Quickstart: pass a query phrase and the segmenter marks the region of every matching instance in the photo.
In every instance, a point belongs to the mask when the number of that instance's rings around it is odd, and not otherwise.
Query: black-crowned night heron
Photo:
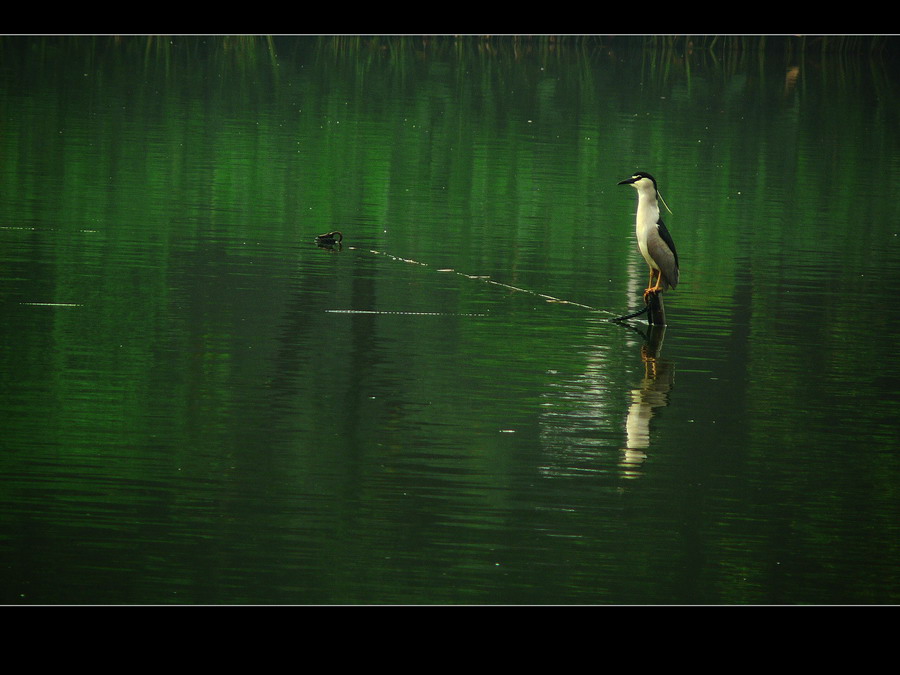
[[[636,235],[639,250],[650,268],[650,278],[648,286],[644,293],[645,304],[649,294],[677,287],[679,276],[678,256],[673,240],[660,216],[659,200],[669,209],[659,193],[656,180],[647,172],[637,172],[629,178],[621,181],[617,185],[630,185],[637,190],[638,204],[636,216]],[[654,286],[654,275],[657,281]]]

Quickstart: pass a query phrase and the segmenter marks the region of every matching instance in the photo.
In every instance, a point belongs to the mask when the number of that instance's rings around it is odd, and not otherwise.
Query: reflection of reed
[[[669,62],[683,63],[688,57],[708,55],[718,59],[728,59],[736,56],[791,55],[805,52],[832,53],[875,53],[884,51],[891,42],[889,37],[873,35],[867,36],[743,35],[710,35],[593,36],[581,35],[497,35],[399,36],[374,35],[366,36],[350,35],[322,36],[314,38],[322,50],[334,53],[360,54],[383,53],[393,58],[424,55],[465,57],[472,55],[521,57],[525,55],[550,56],[567,50],[586,59],[594,58],[597,53],[607,54],[630,49],[642,50],[652,59],[657,59],[659,65]]]
[[[644,375],[637,388],[630,390],[631,402],[626,419],[626,445],[623,449],[619,464],[624,478],[638,478],[641,474],[640,467],[646,458],[646,451],[650,443],[650,421],[654,415],[654,409],[668,405],[668,394],[672,387],[674,378],[674,364],[659,357],[666,326],[651,326],[649,335],[641,348],[641,357],[644,367]]]
[[[259,64],[264,58],[273,65],[299,47],[310,47],[319,56],[359,58],[361,68],[367,70],[369,58],[384,56],[396,62],[415,63],[425,58],[482,59],[509,59],[514,62],[528,56],[546,60],[567,55],[593,64],[598,55],[612,59],[626,52],[640,53],[649,67],[664,79],[683,70],[689,75],[691,64],[708,58],[728,70],[728,64],[747,58],[781,57],[791,59],[803,54],[836,55],[883,55],[897,44],[891,35],[844,35],[822,36],[786,35],[664,35],[630,36],[570,35],[324,35],[320,36],[216,35],[52,36],[10,36],[0,37],[0,43],[25,42],[37,45],[39,54],[60,46],[80,44],[104,57],[123,51],[140,50],[147,62],[164,63],[167,67],[196,59],[204,54],[240,65]]]

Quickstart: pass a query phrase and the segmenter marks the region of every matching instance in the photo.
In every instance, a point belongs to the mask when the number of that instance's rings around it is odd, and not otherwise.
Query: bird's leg
[[[651,293],[659,292],[661,290],[659,285],[661,276],[661,272],[657,274],[659,274],[655,288],[653,281],[655,269],[651,268],[650,273],[650,277],[647,288],[644,292],[643,297],[645,304],[648,304],[648,298]]]

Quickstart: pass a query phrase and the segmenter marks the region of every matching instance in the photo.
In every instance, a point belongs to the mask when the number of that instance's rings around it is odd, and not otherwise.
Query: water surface
[[[618,43],[545,44],[396,40],[392,49],[327,39],[7,39],[0,69],[0,280],[3,437],[0,456],[0,603],[90,603],[560,603],[895,603],[900,600],[896,430],[900,371],[891,347],[900,325],[886,293],[898,279],[900,244],[894,209],[899,175],[896,70],[882,57],[768,52],[677,59]],[[670,324],[662,331],[608,321],[637,308],[648,273],[633,244],[634,192],[615,183],[639,168],[655,174],[674,214],[666,216],[681,257],[682,282],[665,300]],[[335,229],[345,234],[337,250],[316,247],[314,235]]]

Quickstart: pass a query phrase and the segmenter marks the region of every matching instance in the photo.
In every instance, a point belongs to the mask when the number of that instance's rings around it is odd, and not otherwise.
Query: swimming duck
[[[340,231],[333,231],[323,234],[319,235],[315,238],[317,243],[328,244],[340,243],[344,237]]]

